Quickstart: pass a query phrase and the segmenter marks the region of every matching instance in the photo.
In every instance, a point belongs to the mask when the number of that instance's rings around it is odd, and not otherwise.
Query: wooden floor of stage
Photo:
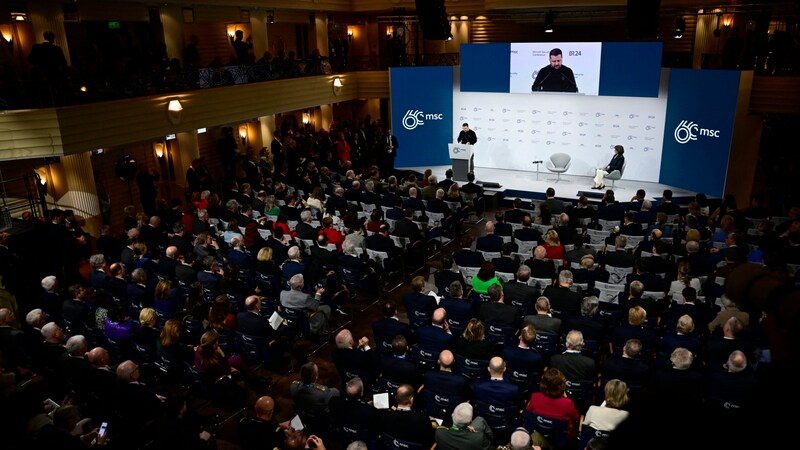
[[[475,167],[476,181],[498,183],[500,188],[489,188],[490,191],[520,191],[534,193],[543,196],[548,187],[553,187],[556,192],[556,197],[577,200],[581,194],[581,190],[601,194],[605,191],[598,191],[590,189],[594,184],[592,178],[587,176],[567,175],[562,174],[559,178],[553,173],[546,170],[543,163],[540,172]],[[633,197],[638,189],[644,189],[646,193],[646,198],[652,200],[660,199],[665,189],[672,189],[674,198],[693,197],[698,193],[660,183],[622,179],[615,182],[613,188],[609,179],[606,184],[606,189],[613,189],[617,200],[624,201]],[[446,170],[452,166],[445,166],[397,168],[401,170],[412,170],[422,173],[430,167],[433,174],[440,180],[444,179]],[[467,180],[456,180],[463,185]]]

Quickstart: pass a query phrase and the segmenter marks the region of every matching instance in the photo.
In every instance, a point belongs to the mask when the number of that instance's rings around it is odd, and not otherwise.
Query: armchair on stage
[[[565,153],[556,153],[551,155],[549,159],[545,161],[547,169],[552,172],[557,173],[557,180],[555,181],[560,181],[560,175],[568,170],[570,166],[571,160],[571,156]]]
[[[471,164],[474,146],[455,143],[448,144],[448,145],[453,171],[453,178],[456,180],[467,180],[467,173],[472,170]]]

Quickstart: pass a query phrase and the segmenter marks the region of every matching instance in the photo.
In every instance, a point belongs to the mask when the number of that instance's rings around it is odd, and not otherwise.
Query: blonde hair
[[[172,289],[172,281],[167,279],[163,279],[165,280],[160,280],[156,286],[154,294],[155,298],[163,300],[169,297]]]
[[[175,319],[167,320],[160,334],[160,342],[162,347],[169,347],[175,344],[180,340],[181,330],[181,322]]]
[[[144,308],[140,311],[139,318],[140,324],[143,326],[154,327],[157,320],[157,316],[156,311],[152,308]]]
[[[552,246],[556,246],[560,245],[560,242],[558,234],[556,231],[551,229],[546,233],[545,238],[546,243]]]
[[[485,336],[485,329],[483,324],[479,319],[473,318],[468,323],[463,333],[465,339],[471,342],[476,342],[483,341]]]
[[[645,324],[647,318],[647,314],[645,309],[638,305],[629,309],[628,314],[628,318],[630,325],[641,326]]]
[[[273,251],[271,247],[266,246],[260,249],[257,255],[257,260],[263,262],[272,260],[272,255]]]
[[[604,389],[606,405],[613,408],[623,408],[629,401],[627,384],[623,381],[618,379],[613,379],[608,381]]]

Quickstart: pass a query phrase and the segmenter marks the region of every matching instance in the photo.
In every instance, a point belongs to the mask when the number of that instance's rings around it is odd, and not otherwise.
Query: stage
[[[516,197],[531,199],[544,199],[544,194],[548,187],[555,189],[556,197],[566,200],[576,201],[584,191],[597,198],[589,197],[590,202],[598,202],[605,190],[592,190],[593,182],[592,176],[561,175],[558,181],[555,173],[547,171],[543,162],[540,172],[533,171],[511,170],[475,167],[476,181],[482,183],[498,183],[500,187],[490,187],[484,186],[485,191],[492,192],[498,192],[507,199],[512,199]],[[613,189],[609,179],[605,188],[614,190],[617,201],[627,201],[634,196],[638,189],[644,189],[648,200],[660,200],[664,189],[669,189],[673,190],[673,200],[680,204],[686,204],[697,194],[694,192],[659,183],[623,179],[615,182]],[[445,178],[445,171],[452,166],[445,166],[397,168],[400,170],[411,170],[421,173],[430,168],[439,181]],[[456,180],[461,185],[465,184],[466,180]]]

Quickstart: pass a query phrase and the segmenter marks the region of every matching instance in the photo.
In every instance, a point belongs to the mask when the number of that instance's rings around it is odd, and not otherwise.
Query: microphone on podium
[[[532,161],[532,164],[536,164],[543,163],[543,161],[541,160],[537,160],[539,161]]]

